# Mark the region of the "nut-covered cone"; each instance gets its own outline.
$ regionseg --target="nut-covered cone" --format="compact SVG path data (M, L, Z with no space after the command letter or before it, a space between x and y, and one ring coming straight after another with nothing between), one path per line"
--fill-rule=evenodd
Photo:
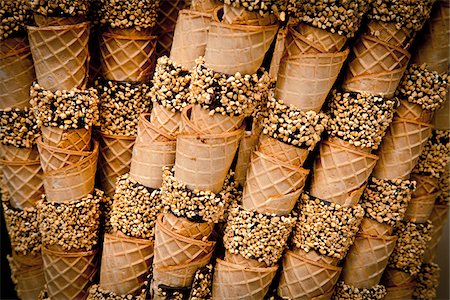
M238 155L235 168L235 173L234 177L236 181L239 185L243 187L245 185L248 166L250 165L251 155L256 148L258 144L260 133L262 129L255 121L252 126L252 131L245 131L243 138L242 138L239 146Z
M277 214L292 210L299 195L303 189L309 170L283 163L257 151L254 151L247 174L247 179L244 189L242 203L244 208L250 210L258 209L262 212L269 211ZM275 207L279 211L272 211Z
M426 143L432 132L432 126L428 124L422 123L396 118L390 125L385 136L378 152L379 160L374 170L373 176L385 179L407 179L414 168Z
M166 213L163 219L163 224L165 224L170 231L190 238L200 240L205 237L209 237L214 229L214 223L206 222L201 222L203 223L189 221L188 219L182 217L178 217L170 213Z
M430 194L417 197L413 196L410 201L407 209L405 213L404 219L411 221L415 223L425 223L429 219L433 209L436 200L440 193L440 191L432 194Z
M278 266L264 268L260 267L247 267L217 259L213 281L213 289L212 291L213 299L227 299L231 300L238 299L246 300L257 299L263 299L266 294L273 279L276 273Z
M391 287L409 285L413 283L414 283L414 278L408 273L398 270L387 267L385 271L381 280L382 284L386 286L387 287Z
M243 134L243 128L227 133L210 135L204 134L181 134L177 136L175 167L175 177L186 184L188 188L193 189L208 190L215 193L220 191L230 168Z
M58 252L43 248L42 250L42 254L44 266L44 273L47 285L47 290L48 294L51 299L85 299L87 296L89 288L93 283L94 277L96 275L98 262L97 254L97 250L93 250L88 252Z
M9 199L13 208L22 209L26 207L34 207L37 201L41 199L41 196L44 191L42 169L39 160L13 161L9 161L1 160L0 163L2 166L3 178L9 195Z
M311 195L323 199L332 201L339 204L344 204L354 192L359 190L365 184L377 162L378 157L369 153L357 150L356 147L345 146L345 143L335 140L327 140L321 142L319 156L315 159L312 179L310 191Z
M213 15L188 9L180 11L174 33L171 51L170 52L170 59L179 64L189 69L193 68L195 65L195 60L205 55L205 52L209 27L212 16Z
M140 33L135 30L120 30L116 32L113 28L108 31L101 33L100 42L100 47L102 67L102 72L104 77L109 80L135 82L148 82L152 77L154 68L156 61L156 54L155 50L156 44L156 37L145 33Z
M136 136L127 136L111 135L101 132L100 133L100 147L99 168L99 172L102 189L105 192L106 196L110 196L114 194L117 178L122 175L129 172L132 158L132 151L135 141Z
M264 26L225 24L214 20L210 25L205 55L205 60L206 66L218 72L233 75L238 72L242 74L254 74L260 67L267 51L268 51L278 29L277 25Z
M95 178L99 148L99 143L95 141L93 151L87 156L77 162L55 170L45 172L43 180L46 197L49 202L65 203L78 200L89 194L94 190Z
M362 234L358 234L346 257L342 277L344 282L357 288L370 288L378 284L387 265L389 257L394 249L397 240L397 236L373 236Z
M89 150L91 143L90 144L91 138L92 129L81 128L77 129L61 129L57 127L49 127L43 126L41 127L43 142L49 145L67 150L76 151L85 151Z
M432 194L437 192L440 190L439 185L439 179L434 177L435 176L420 174L412 173L410 179L411 181L415 181L416 183L416 188L413 193L413 196L422 196Z
M175 137L167 132L161 128L156 127L152 122L151 115L150 113L144 113L139 116L139 121L137 129L137 134L136 141L140 143L159 142L167 142L175 140Z
M413 35L411 30L403 26L399 26L394 22L370 21L367 25L367 32L368 34L376 36L376 38L382 41L401 48L407 50L411 45Z
M89 64L89 53L88 49L89 29L90 31L89 23L80 23L82 24L44 27L38 27L28 26L28 35L36 73L37 80L42 87L49 90L69 90L73 88L84 88L87 81L87 76Z
M289 165L301 167L306 160L310 152L308 149L304 148L297 147L283 142L264 134L260 136L258 151L264 154Z
M340 267L329 265L306 259L306 258L296 254L291 251L287 251L283 258L283 267L277 291L277 294L281 297L289 299L310 299L314 297L326 294L333 289L339 278L342 268Z
M168 135L174 135L180 131L181 121L181 113L177 111L173 111L166 108L158 103L154 102L151 114L150 121L155 127L160 129Z
M277 78L277 82L275 90L275 96L287 104L291 104L305 111L312 110L318 112L321 108L335 81L348 55L349 49L341 52L333 53L305 54L294 56L284 57L281 61Z
M440 241L441 241L442 235L445 225L448 220L449 208L447 205L440 205L436 204L434 207L430 217L430 222L431 220L433 226L431 234L431 240L428 242L424 257L424 262L432 262L435 258L437 254L437 247Z
M156 189L161 187L162 179L163 167L167 166L172 167L175 162L175 153L176 141L171 141L169 142L137 143L134 145L130 169L130 176L139 183L147 187L155 188Z
M386 294L385 299L394 300L399 300L412 299L413 291L414 293L415 284L412 284L408 285L392 287L386 287Z
M100 286L105 289L109 290L121 295L129 294L133 294L141 289L146 281L150 266L152 265L153 257L154 243L150 240L129 237L119 232L111 234L105 234L104 239L100 275Z
M251 11L246 8L242 6L237 7L237 6L229 4L224 4L223 11L222 22L229 24L252 25L270 25L276 23L276 18L274 14L269 14L261 15L255 11Z
M245 117L244 115L238 116L232 116L224 115L217 113L210 115L208 110L203 108L199 105L193 105L192 108L190 118L192 125L196 127L200 132L207 134L220 134L234 131L240 128L243 123ZM186 109L183 113L187 113Z
M374 220L370 218L363 218L361 222L360 228L360 232L365 235L376 236L390 236L392 233L394 228L391 226L385 223L381 223Z
M410 102L406 100L400 100L399 105L396 109L397 116L400 118L419 122L426 123L431 123L433 118L433 111L423 109L420 105L413 103Z
M0 74L0 100L0 109L3 109L12 107L21 108L29 106L30 94L30 87L36 78L30 50L26 37L22 38L10 38L1 42L5 45L0 46L0 68L2 71Z
M39 153L37 149L37 147L27 148L20 148L10 145L5 145L0 143L0 159L8 161L28 161L32 160L34 161L39 159Z

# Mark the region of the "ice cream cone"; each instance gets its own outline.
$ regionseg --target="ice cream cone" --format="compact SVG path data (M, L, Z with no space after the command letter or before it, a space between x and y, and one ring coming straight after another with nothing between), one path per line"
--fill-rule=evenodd
M398 270L387 267L384 273L381 281L384 286L389 287L394 287L399 286L410 285L414 283L414 278L408 273Z
M420 174L412 173L414 174L411 174L410 180L416 182L416 188L413 193L413 197L414 196L418 197L435 193L439 191L440 190L439 185L439 179L434 177L435 176Z
M301 35L305 37L314 47L322 53L329 53L338 52L342 50L347 41L346 35L341 35L337 33L333 33L313 26L311 26L306 23L300 22L296 27L296 31Z
M230 4L224 4L223 11L222 22L229 24L252 25L258 25L265 26L274 24L276 22L276 18L274 14L269 14L261 15L256 11L251 11L242 6L238 7Z
M432 126L428 124L422 123L396 118L390 125L385 136L378 152L379 160L374 170L373 176L385 179L407 179L415 166L426 143L432 132Z
M279 70L280 64L282 59L285 54L286 48L286 43L287 35L288 33L287 28L280 28L277 33L275 45L270 65L269 74L270 78L271 78L276 81Z
M342 205L353 205L357 203L359 199L361 187L364 186L377 162L378 157L358 149L339 139L330 139L321 142L320 147L320 154L315 160L313 174L310 191L311 195L325 200L329 200ZM349 198L357 201L356 202L348 203Z
M161 142L167 142L175 140L174 136L167 133L162 129L155 126L152 122L150 113L144 113L139 116L139 121L137 131L137 136L136 141L140 143Z
M89 29L89 23L80 23L82 24L44 27L38 27L28 26L28 33L36 74L37 80L42 87L49 90L69 90L73 88L84 88L87 80L87 75L89 64L89 53L88 49Z
M188 188L193 189L208 190L215 193L220 191L230 168L243 134L243 128L231 132L220 134L181 134L177 136L175 167L175 177L186 184Z
M181 113L178 111L173 111L166 108L158 103L154 102L151 114L150 121L155 127L160 129L168 135L174 135L180 131L181 121Z
M397 300L412 299L413 291L414 293L415 284L411 284L411 285L398 286L394 287L386 287L386 294L385 299L393 300Z
M100 286L105 289L109 290L121 295L130 294L140 291L147 279L147 276L153 260L153 250L154 242L150 240L128 237L120 232L116 232L111 234L107 233L104 237L103 249L100 274Z
M44 287L45 281L42 265L42 259L41 264L34 266L30 266L22 265L13 258L9 260L12 276L14 279L16 285L15 287L17 294L21 299L26 300L31 300L38 299L38 295Z
M0 159L10 161L23 161L38 160L39 158L39 153L37 149L37 147L27 148L20 148L10 145L5 145L0 143Z
M261 262L255 259L250 258L246 258L240 254L238 253L231 253L227 250L225 250L225 255L223 260L230 263L243 266L250 267L261 267L263 268L268 266L265 262Z
M211 14L201 12L193 10L189 10L185 9L185 10L180 11L175 29L170 55L170 59L183 66L189 69L193 68L195 65L195 60L202 56L204 56L206 47L209 26L212 16Z
M424 258L424 262L431 262L435 260L437 253L437 247L441 240L444 228L446 223L448 219L449 207L446 205L442 205L436 204L434 207L430 217L433 227L431 234L431 239L428 243L427 248L425 252Z
M174 232L165 224L163 224L164 215L160 214L158 217L155 232L154 268L156 268L181 265L190 263L210 255L213 250L215 245L215 241L204 241L186 237L180 234Z
M382 41L401 48L407 50L411 45L413 37L413 32L405 26L399 26L394 22L370 21L367 25L367 34L374 36L378 39Z
M204 108L199 105L193 105L191 112L190 119L193 125L201 132L205 134L220 134L235 131L240 128L243 122L245 117L244 115L236 116L232 116L224 115L217 113L210 115L208 110Z
M45 190L46 197L49 202L65 203L78 200L91 193L94 189L95 179L95 175L97 167L97 161L99 149L99 143L95 142L93 151L87 156L77 162L55 170L45 172L43 181Z
M305 54L294 56L284 57L281 61L275 91L275 96L287 104L291 104L305 111L312 110L319 112L337 77L348 55L349 49L341 52L333 53Z
M47 290L48 294L51 299L83 299L87 296L89 287L93 283L94 277L97 271L97 266L98 260L96 254L98 250L94 250L87 252L59 252L43 248L42 253L44 265L44 273L47 285Z
M208 13L212 13L217 7L221 5L221 4L219 1L215 0L192 0L191 3L191 8L196 11Z
M372 236L359 233L356 238L347 255L343 269L342 277L344 282L357 288L370 288L378 284L387 265L389 257L394 249L397 240L397 236Z
M278 266L264 268L258 267L247 267L217 259L214 273L212 294L214 299L240 299L244 300L257 299L263 299L268 291L270 285L276 273Z
M360 231L363 235L378 236L382 237L385 236L390 236L392 233L394 228L391 226L385 223L381 223L376 221L370 218L363 218L360 227Z
M170 229L170 231L184 236L190 238L200 240L204 238L210 236L214 228L214 223L206 222L198 223L200 222L194 222L182 217L178 217L170 213L166 213L163 219L163 223Z
M426 123L431 123L433 118L433 111L423 109L421 106L414 103L412 103L406 100L401 100L399 105L396 109L397 116L400 118L419 122Z
M260 133L262 129L255 121L252 126L252 131L245 131L244 135L241 141L239 146L238 155L235 168L235 173L234 177L236 182L241 186L245 186L247 171L250 161L252 152L255 150L258 144Z
M89 151L91 144L91 137L92 129L81 128L77 129L61 129L57 127L49 127L43 126L41 127L43 142L49 145L67 150L74 151Z
M34 20L37 26L42 27L53 26L74 25L81 23L86 20L84 18L80 17L65 17L67 16L62 17L46 16L36 13L34 15Z
M253 152L251 162L247 174L247 180L244 189L242 203L244 208L249 210L260 209L263 211L269 210L273 213L280 214L292 210L299 195L303 189L309 170L285 164L257 151Z
M217 72L233 75L238 72L242 74L254 74L260 67L263 61L264 57L270 46L275 36L278 26L276 25L264 26L242 25L229 24L221 23L217 21L211 22L205 54L205 65Z
M156 36L152 36L145 31L141 32L131 29L130 31L122 29L118 31L111 29L102 33L100 39L100 47L102 67L102 72L104 77L109 80L133 82L148 82L152 77L156 61L156 54L155 50L156 44Z
M288 57L292 57L299 56L305 54L317 54L326 52L323 49L320 44L314 42L313 39L309 39L298 32L294 27L290 26L288 29L286 37L286 42L285 46Z
M410 56L408 52L402 48L391 45L376 38L366 35L362 35L359 41L354 45L352 55L349 62L346 76L343 88L349 91L359 91L364 88L369 92L389 98L393 97L400 80L409 60ZM374 79L375 86L370 85L370 79ZM384 85L379 84L380 81L385 81Z
M449 58L448 56L450 44L449 40L450 28L450 14L449 3L445 1L438 1L432 11L428 24L427 24L419 37L418 46L415 52L413 62L419 65L427 63L429 69L436 71L440 74L445 74L448 70Z
M156 31L161 32L167 32L174 31L177 20L180 10L185 8L188 1L184 0L174 0L172 1L164 1L160 2L158 13L157 23L156 27Z
M0 47L0 68L2 71L0 74L0 97L2 100L0 105L0 109L3 109L12 107L21 108L30 106L29 102L30 98L30 87L36 78L33 63L29 46L26 38L11 39L13 40L11 42L1 41L7 45Z
M19 52L25 48L29 48L28 37L25 35L18 35L18 36L7 38L8 39L3 39L1 44L0 45L0 55L3 56L15 55L18 51Z
M27 207L35 207L37 201L41 199L41 196L44 191L41 166L39 160L9 161L2 160L0 163L2 165L3 177L9 195L9 199L13 208L19 209L23 209Z
M280 297L291 299L308 299L325 294L333 289L339 278L342 268L340 267L324 264L309 260L290 251L287 251L283 258L283 268L278 286L277 293Z
M301 167L306 160L310 151L307 149L294 146L283 142L264 134L260 136L258 151L266 155L290 165L295 166Z
M432 194L415 197L413 196L410 201L404 217L405 220L409 220L415 223L425 223L429 218L431 214L436 200L440 193L440 191Z
M300 248L294 247L294 248L290 250L292 252L298 256L303 257L307 260L317 262L318 264L325 265L329 265L336 266L339 264L340 260L339 258L336 258L320 254L320 253L315 250L311 249L307 252L304 250Z
M18 253L13 250L12 251L12 261L16 266L18 268L27 268L31 267L40 266L42 267L43 262L41 253L39 252L35 254L29 254L25 255Z
M175 162L175 151L176 141L171 141L169 142L137 143L134 145L130 169L130 176L135 180L144 186L154 188L156 189L161 187L162 179L163 167L168 166L172 167Z
M110 196L114 194L117 178L122 175L129 172L132 158L132 151L135 141L136 136L129 136L111 135L101 132L100 133L100 147L99 168L99 172L102 188L106 196Z
M37 141L40 157L40 162L44 173L63 168L67 166L71 166L75 165L88 156L93 153L90 151L71 151L48 145L42 141L40 137Z

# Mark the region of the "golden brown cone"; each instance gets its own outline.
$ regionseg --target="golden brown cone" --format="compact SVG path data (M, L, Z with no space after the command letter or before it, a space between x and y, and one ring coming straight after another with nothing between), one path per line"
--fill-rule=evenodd
M440 191L432 194L420 196L413 196L410 201L407 209L405 213L404 219L411 221L415 223L425 223L429 218L431 214L436 200L440 193Z
M342 278L344 282L357 288L370 288L378 284L388 263L389 257L394 249L397 241L397 236L372 236L359 233L356 238L347 255L343 269Z
M419 122L426 123L432 123L433 117L433 111L423 109L420 105L412 103L406 100L400 100L399 105L396 109L397 116L400 118Z
M42 266L43 262L41 253L40 252L36 254L28 254L26 255L20 254L12 250L12 261L20 267L27 267Z
M310 261L312 261L316 262L320 264L330 265L337 266L341 259L323 255L312 249L308 252L300 248L295 247L289 251L293 252L293 253Z
M50 127L42 126L41 129L43 142L49 145L67 150L76 151L89 151L91 143L92 128L86 129L87 128L71 129L61 129L57 127Z
M294 166L302 167L310 152L308 149L299 147L285 143L269 136L264 134L261 134L258 146L258 151L284 163Z
M238 72L242 74L254 74L260 67L267 51L268 51L278 29L277 25L264 26L242 25L232 25L218 22L218 19L210 23L210 29L208 35L208 40L205 53L205 65L217 72L233 75Z
M196 65L194 61L205 54L209 26L212 16L211 14L201 12L193 10L189 10L185 9L185 10L180 11L175 29L170 55L170 59L179 64L189 69L193 68Z
M281 216L289 215L295 206L300 196L303 191L303 188L299 188L299 189L290 193L283 195L275 196L271 196L267 198L264 202L252 203L248 201L243 202L243 205L248 209L255 210L260 213L267 214L275 214ZM246 198L247 201L252 199Z
M298 34L299 34L306 38L307 41L316 49L322 53L327 53L338 52L342 50L347 40L346 36L336 33L332 33L328 31L312 26L311 26L306 23L300 22L295 28ZM291 52L290 54L296 55Z
M89 23L80 23L82 24L44 27L38 27L28 26L28 35L36 73L37 80L42 87L49 90L69 90L73 88L84 88L87 81L87 76L89 64L89 53L88 49L89 29L90 31Z
M320 263L315 261L309 260L290 251L287 251L283 258L283 268L278 286L277 293L280 297L291 299L310 299L314 297L326 294L333 289L339 278L342 268L335 266Z
M144 113L139 116L139 120L137 130L137 135L136 142L140 143L161 142L167 142L175 140L175 137L167 133L163 130L161 128L157 128L151 121L151 113Z
M157 189L161 187L162 183L162 169L166 166L172 167L175 162L175 153L176 141L171 141L169 142L137 143L134 145L130 169L130 176L139 183L145 186Z
M433 176L429 175L420 174L412 173L410 179L411 181L415 181L416 183L416 188L412 194L413 196L418 197L435 193L439 191L439 179Z
M428 124L397 118L396 117L387 130L386 134L378 151L379 159L372 175L378 178L389 179L405 179L409 178L411 172L414 168L426 143L432 132L432 126Z
M85 18L79 17L66 17L68 16L60 17L46 16L36 13L34 15L34 20L37 26L41 27L54 26L71 25L75 25L81 23L86 20L83 19Z
M213 280L213 287L212 294L214 299L230 299L228 300L237 299L247 300L256 299L261 299L265 296L276 273L278 266L264 268L258 267L247 267L217 259Z
M402 48L406 50L410 47L413 39L413 35L412 31L404 26L399 27L395 22L371 21L367 23L367 34L373 36L382 41L398 47Z
M387 267L385 271L381 280L381 283L387 287L391 287L409 285L413 283L414 283L414 278L409 274L405 272Z
M234 177L236 182L242 187L245 185L248 166L249 166L252 152L256 149L261 131L262 131L262 127L257 122L253 121L252 127L251 131L245 131L242 139L239 146L237 159L235 169L235 173Z
M45 279L43 271L42 260L41 256L39 254L40 262L38 265L31 266L25 265L18 261L14 257L8 257L10 268L11 268L12 278L14 278L15 283L15 287L17 294L21 299L26 300L33 300L38 299L39 294L46 284Z
M44 191L42 169L39 160L11 161L0 160L0 164L2 165L3 180L5 183L9 196L9 200L13 208L19 209L23 209L27 207L35 207L38 200L40 200L41 196Z
M263 211L269 209L272 213L281 214L292 209L305 184L309 171L305 169L283 163L257 151L254 151L247 174L247 179L244 189L242 202L245 209L251 210L259 208ZM270 203L269 199L275 201L283 199L284 206L277 207L278 203ZM288 197L281 197L285 195L290 194Z
M243 134L243 128L231 132L220 134L181 134L177 136L175 167L175 177L186 184L188 188L193 189L208 190L215 193L220 191L230 168Z
M324 103L350 51L347 49L345 51L334 53L304 54L296 56L291 56L282 58L279 69L275 91L275 96L287 104L291 104L305 111L312 110L318 112Z
M147 279L148 273L153 261L154 242L150 240L129 237L120 232L115 232L111 234L105 234L104 238L102 258L100 274L100 286L105 289L120 295L133 294L141 289Z
M1 42L6 45L0 47L0 68L2 71L0 74L0 100L0 109L4 109L13 107L20 108L29 107L30 93L30 87L36 79L31 52L26 38L11 38Z
M286 48L286 41L287 35L288 33L287 28L280 28L277 33L276 38L275 47L273 52L271 61L270 65L269 74L270 78L271 78L276 81L279 70L280 64L282 59L285 54Z
M152 77L156 61L156 37L149 34L139 33L135 30L128 30L122 29L118 30L110 29L108 31L101 33L100 40L100 48L102 67L102 73L105 78L109 80L133 82L148 82Z
M204 222L201 223L189 221L188 219L182 217L178 217L170 213L166 213L163 219L163 224L167 226L172 232L182 235L189 238L200 240L204 238L210 236L214 228L214 223Z
M168 109L156 102L153 102L153 106L150 118L150 122L156 127L168 135L173 135L177 134L180 130L181 122L181 113L177 111L173 111Z
M99 143L95 141L93 151L87 156L77 162L55 170L45 172L43 180L46 198L49 202L65 203L75 201L80 199L91 193L94 190L95 178L99 148Z
M163 222L164 215L162 214L158 216L155 232L155 237L154 264L155 268L180 265L181 264L186 264L195 261L211 254L215 245L215 241L205 241L189 238L171 231Z
M47 285L47 290L48 294L51 299L83 299L87 297L89 288L93 283L94 277L96 274L98 265L97 250L94 250L86 252L58 252L43 248L42 253L44 265L44 273Z
M238 116L232 116L224 115L217 113L210 115L208 110L204 108L199 105L192 105L192 108L190 118L192 125L196 127L201 132L205 134L220 134L234 131L238 129L242 126L245 117L244 115Z
M217 7L222 5L219 1L215 0L192 0L191 3L191 8L196 11L210 13L212 13Z
M343 205L353 205L358 202L365 184L377 162L378 157L362 150L358 150L353 146L338 139L326 140L320 143L320 154L315 160L310 191L311 195ZM349 197L354 200L349 204Z
M105 193L106 196L111 196L114 194L117 178L124 174L129 172L132 156L132 151L136 137L134 136L129 136L111 135L101 132L100 133L100 145L99 168L99 173L102 189Z
M248 267L261 267L263 268L268 266L265 262L259 262L258 260L249 258L250 259L245 258L245 257L238 253L233 253L235 254L230 253L228 250L225 250L225 255L223 260L234 264L243 266Z
M435 260L437 253L437 247L441 240L444 228L447 221L448 221L449 207L445 205L436 204L434 207L430 217L433 226L431 234L431 239L428 243L427 248L425 252L424 258L424 262L431 262Z
M37 149L38 148L34 146L31 148L20 148L10 145L5 145L1 143L0 144L0 159L10 161L23 161L38 160L39 158L39 153Z
M411 284L409 285L400 286L392 287L386 287L386 291L387 293L384 299L395 300L400 300L411 299L414 291L415 285L416 284Z
M233 5L228 4L224 4L223 11L222 22L229 24L250 25L258 25L265 26L274 24L277 20L274 14L266 14L262 16L256 11L251 11L247 9L242 6L238 7Z
M173 32L179 15L180 10L184 9L190 1L184 0L174 0L172 1L161 1L159 5L158 10L157 24L155 30L159 33Z
M390 236L392 233L394 228L391 226L385 223L381 223L377 221L367 217L365 217L364 219L363 217L360 227L360 231L363 235L378 236Z
M439 110L435 111L434 116L433 124L435 129L446 130L450 129L450 103L449 99L447 99ZM450 93L447 94L447 98L449 98ZM449 89L450 91L450 86Z

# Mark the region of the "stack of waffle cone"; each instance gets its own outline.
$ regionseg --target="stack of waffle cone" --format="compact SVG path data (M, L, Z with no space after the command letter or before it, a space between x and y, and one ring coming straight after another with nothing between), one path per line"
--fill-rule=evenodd
M38 160L39 158L39 153L36 147L34 146L30 148L20 148L10 145L8 145L0 144L0 158L7 161L31 161Z
M399 105L396 109L397 116L400 118L408 120L420 122L425 123L431 123L433 118L433 111L428 110L424 109L419 105L414 103L412 103L406 100L400 100Z
M38 259L30 264L28 261L23 262L13 251L13 255L8 257L10 267L12 271L12 278L16 285L16 291L18 296L22 299L36 299L41 291L45 285L45 280L43 270L42 259L39 253Z
M222 18L224 23L230 24L251 25L263 25L261 26L270 25L276 23L276 19L275 15L271 14L260 15L258 11L251 11L242 6L237 7L237 6L226 4L223 7L223 16Z
M235 172L235 179L238 184L243 187L245 185L248 166L249 166L252 152L256 149L261 131L262 129L258 122L254 120L250 131L245 131L244 135L239 145L238 155L236 163Z
M91 138L91 128L67 129L63 129L56 127L52 127L43 126L41 129L43 140L43 142L51 146L57 147L65 150L76 151L85 151L89 150L90 146Z

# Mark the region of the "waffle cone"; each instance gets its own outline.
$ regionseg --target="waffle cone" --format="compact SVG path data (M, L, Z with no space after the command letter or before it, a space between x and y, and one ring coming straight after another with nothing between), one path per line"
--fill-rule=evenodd
M167 142L175 140L174 136L167 133L162 129L155 126L152 122L150 113L144 113L140 115L138 124L136 141L140 143L163 142Z
M394 287L386 287L386 294L385 299L393 300L397 300L412 299L413 291L414 293L415 284L411 284L411 285L400 286Z
M178 217L170 213L166 213L163 219L163 223L170 231L192 239L201 240L205 237L209 237L214 229L214 223L204 222L202 223L189 221L188 219L182 217Z
M278 286L277 293L280 297L291 299L308 299L325 294L333 289L339 278L342 268L335 266L323 264L309 260L290 251L287 251L283 258L283 268Z
M304 54L318 54L328 52L318 43L314 42L314 38L315 34L311 35L310 38L301 34L296 27L289 26L286 37L286 42L285 46L288 57L293 57L300 56ZM308 30L307 26L302 26L303 30ZM319 29L316 33L320 33Z
M214 21L211 22L205 54L205 62L207 67L211 68L215 71L233 75L238 72L242 74L254 74L260 67L266 53L269 49L272 42L276 34L278 25L263 26L227 24Z
M155 230L155 244L154 267L156 268L181 265L190 263L210 255L214 248L216 242L198 240L186 237L180 234L171 231L167 225L163 223L164 215L160 214L158 218Z
M215 0L192 0L191 3L191 9L196 11L208 13L212 13L217 7L221 5L221 4L219 1Z
M401 100L399 105L396 110L397 116L403 119L404 119L425 123L432 123L433 117L433 113L432 111L423 109L421 106L410 102L406 100Z
M174 135L180 131L181 121L181 113L177 111L172 111L168 109L156 102L154 102L153 107L150 118L151 122L155 127L160 129L168 135Z
M157 40L156 49L156 57L169 56L170 54L170 48L171 50L174 35L174 31L170 31L168 32L157 32L157 36L158 36Z
M176 178L187 184L187 187L191 189L209 190L213 192L219 192L221 189L235 156L241 138L243 134L243 128L227 133L210 135L202 134L181 134L177 136L176 154L175 165L174 169Z
M329 53L338 52L342 50L347 41L346 37L337 33L332 33L328 31L312 26L302 22L296 26L296 31L301 35L307 39L311 46L313 46L321 53ZM302 53L307 53L306 51ZM296 55L301 53L297 53Z
M362 234L358 234L346 257L345 263L343 269L342 277L345 283L353 286L357 288L370 288L378 284L387 265L389 257L396 246L397 236L373 236Z
M315 160L310 191L311 195L323 199L346 205L349 198L357 201L351 205L358 203L360 195L360 190L365 184L377 162L378 157L358 149L338 139L330 139L320 143L320 154Z
M367 25L367 33L374 36L378 39L386 43L402 48L406 50L411 46L413 35L412 31L404 26L398 27L396 23L392 22L374 21L370 21Z
M448 219L449 209L448 205L442 205L436 204L434 207L430 217L433 226L431 234L431 239L428 244L425 253L424 258L424 262L431 262L435 260L437 253L437 247L441 240L445 225Z
M112 234L105 234L104 239L100 275L100 286L105 289L120 295L133 294L141 290L147 278L148 273L153 260L153 241L138 238L128 237L120 232L116 232Z
M248 267L259 267L264 268L268 266L265 262L261 262L255 259L251 259L251 258L248 259L238 253L231 253L227 250L225 250L225 252L224 261L237 265Z
M40 266L42 267L43 262L41 253L40 252L36 254L29 254L25 255L17 253L13 249L12 254L12 263L14 263L15 267L19 269L24 268L26 268Z
M211 21L211 14L200 12L198 11L185 9L180 11L176 25L170 55L170 59L179 64L189 69L193 68L196 65L194 61L205 54L205 52L210 21Z
M205 134L220 134L235 131L240 128L243 123L245 117L244 115L238 116L231 116L219 114L210 115L208 110L203 108L199 105L193 105L192 108L190 118L193 126L199 129L199 131Z
M428 139L431 135L431 125L397 118L390 125L385 136L378 152L379 160L374 170L374 177L386 179L407 179L415 166L424 147Z
M433 209L436 200L440 193L440 191L432 194L420 196L419 197L413 196L410 201L407 209L405 213L404 219L411 221L415 223L425 223L429 219Z
M186 7L186 0L174 0L172 1L162 1L159 6L157 22L156 31L161 32L173 32L175 28L175 24L177 23L177 19L179 16L179 12Z
M36 78L31 53L26 38L15 38L1 42L7 45L0 47L0 68L2 71L0 74L0 97L2 100L0 105L0 109L10 108L11 107L22 108L30 106L29 104L30 96L30 87Z
M385 271L382 278L382 279L381 283L387 287L397 287L399 286L410 285L414 283L414 278L409 274L405 272L387 267Z
M304 249L294 247L291 251L292 252L298 256L305 258L306 260L315 262L322 265L329 265L336 266L339 264L340 260L339 258L330 257L330 256L323 255L316 251L311 249L308 253Z
M79 17L60 17L46 16L36 13L34 15L34 20L37 26L41 27L54 26L75 25L83 22L85 18Z
M93 283L94 276L96 276L98 260L96 254L98 250L94 250L87 252L73 252L69 253L65 252L58 252L43 248L42 253L44 265L44 273L47 285L47 290L48 294L51 299L84 299L87 297L89 288Z
M411 181L415 181L416 183L416 188L413 193L413 196L417 196L418 197L420 196L432 194L437 192L440 190L439 185L439 179L434 177L435 176L420 174L412 173L410 179Z
M247 174L247 180L244 189L242 203L244 208L248 210L256 209L262 212L268 211L278 214L283 214L292 210L299 195L303 189L309 170L286 164L259 152L253 152L251 162Z
M5 161L3 159L0 163L2 165L3 177L9 195L9 199L13 208L19 209L23 209L27 207L35 207L37 201L41 199L41 196L44 191L41 166L39 160L25 161Z
M286 48L286 43L287 35L288 33L287 28L280 28L278 31L276 38L275 46L273 51L272 58L270 63L269 76L275 81L277 80L277 76L279 71L280 65L282 59L285 54Z
M10 145L5 145L1 143L0 144L0 159L8 161L23 161L38 160L39 158L39 153L36 147L28 148L20 148Z
M256 11L251 11L241 6L238 7L230 4L224 4L223 11L222 22L229 24L250 25L255 25L266 26L274 24L276 22L276 18L274 14L266 14L262 16Z
M132 151L136 137L134 136L129 136L111 135L101 132L100 133L100 147L99 170L100 179L102 188L106 195L110 196L114 194L117 178L124 174L129 172L132 158Z
M28 33L36 74L37 80L41 86L52 91L59 90L69 90L73 88L84 88L86 83L89 64L89 53L88 49L89 29L89 23L80 23L82 24L44 27L38 27L28 26Z
M370 218L365 217L364 219L363 217L360 227L360 231L363 235L376 236L382 237L386 236L390 236L392 233L394 228L391 226L385 223L381 223L374 220Z
M258 142L260 133L262 129L255 121L253 127L251 131L246 131L239 145L238 155L235 168L235 173L234 177L236 182L242 187L245 185L248 166L249 166L252 152L256 149Z
M258 267L247 267L217 259L213 280L212 294L214 299L240 299L244 300L257 299L263 299L266 294L273 279L276 273L278 266L264 268Z
M333 53L305 54L297 56L284 57L281 61L275 91L275 96L287 104L291 104L305 111L312 110L318 112L321 108L337 77L349 52L348 48L347 50L341 52Z
M435 129L445 130L450 129L450 101L447 99L443 104L439 110L435 111L434 116L433 124ZM446 94L449 95L450 95L450 94Z
M39 294L45 285L45 280L42 265L42 259L40 264L35 266L29 266L23 265L18 262L13 258L9 259L10 267L12 272L12 276L16 284L15 288L18 296L21 298L19 299L29 300L38 299Z
M67 150L74 151L87 151L90 149L91 141L92 129L81 128L79 129L61 129L57 127L49 127L43 126L41 127L43 142L49 145Z
M289 165L301 167L306 160L310 152L309 150L291 145L278 140L264 134L260 136L258 151L264 154Z
M95 175L97 167L97 161L99 149L99 143L95 141L93 151L87 156L77 162L55 170L44 172L44 186L47 200L50 202L65 203L78 200L91 193L94 189L95 179Z
M448 69L449 59L448 54L450 45L449 41L450 29L450 13L449 4L444 1L438 1L434 7L427 25L426 25L419 38L418 45L413 62L420 65L420 64L427 63L427 67L431 70L436 71L440 74L447 73Z

